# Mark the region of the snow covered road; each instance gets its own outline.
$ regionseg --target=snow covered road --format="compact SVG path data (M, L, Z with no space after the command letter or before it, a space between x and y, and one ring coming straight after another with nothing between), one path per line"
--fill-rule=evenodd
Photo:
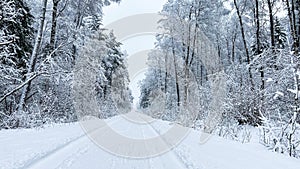
M16 130L6 130L0 131L0 169L77 169L87 168L92 169L266 169L272 167L272 169L298 169L300 165L300 160L291 158L286 156L270 152L264 147L255 142L256 141L247 144L243 144L217 137L213 137L204 145L199 144L200 133L191 129L187 136L177 147L166 153L150 158L137 159L118 156L108 152L102 149L91 141L89 137L82 130L79 123L72 124L49 126L44 129ZM141 124L135 123L121 116L119 116L105 121L111 128L120 134L127 137L138 139L145 139L159 136L159 133L165 133L171 126L170 122L165 122L158 120L154 120L150 125L149 123Z

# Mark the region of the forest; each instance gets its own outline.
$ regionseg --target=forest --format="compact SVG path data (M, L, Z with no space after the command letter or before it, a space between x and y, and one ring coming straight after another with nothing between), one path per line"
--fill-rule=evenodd
M164 18L157 23L164 32L156 35L155 47L149 54L147 63L149 67L145 79L140 82L141 94L137 109L154 118L173 122L240 142L247 143L253 134L249 127L259 128L259 142L272 151L300 158L300 0L168 0L159 13ZM34 128L53 123L70 123L79 121L83 116L90 115L103 119L130 112L133 108L126 53L112 31L103 28L103 7L120 2L119 0L0 0L0 130L23 128ZM96 106L91 102L87 105L81 103L88 103L91 98L95 98ZM95 106L101 113L88 111Z
M79 119L75 111L74 93L78 93L74 90L75 73L87 67L93 67L83 60L95 57L99 60L97 74L97 81L93 82L94 88L103 113L98 116L105 118L116 114L115 104L128 102L127 106L130 107L131 94L128 88L128 74L126 66L126 55L121 51L119 42L117 42L112 32L106 32L101 28L102 12L102 7L120 1L116 0L112 1L107 0L103 1L92 0L86 1L79 0L75 1L65 0L46 0L40 1L30 0L26 1L22 0L5 0L0 2L1 15L0 22L0 61L1 65L0 74L1 78L0 81L0 128L16 128L23 127L28 128L39 126L50 123L65 123L77 121ZM111 100L112 93L116 95L124 96L117 101ZM75 66L77 60L83 62L81 65Z
M274 151L287 154L294 157L299 157L300 134L299 136L300 108L299 96L300 74L299 56L300 16L300 1L294 0L238 0L228 1L216 0L212 1L204 0L169 0L164 6L160 13L164 18L159 23L164 32L156 36L156 47L149 55L148 61L149 69L141 85L140 108L153 117L170 121L176 121L186 126L193 127L199 127L209 133L214 132L220 136L240 141L246 142L250 134L246 126L254 126L260 129L260 142Z

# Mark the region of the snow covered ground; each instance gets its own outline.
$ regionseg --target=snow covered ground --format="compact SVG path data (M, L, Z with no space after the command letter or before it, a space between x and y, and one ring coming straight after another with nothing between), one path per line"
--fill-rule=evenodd
M271 152L254 140L251 143L243 144L214 136L205 144L199 144L200 135L199 131L191 130L186 138L173 150L161 155L151 158L138 159L126 158L114 155L103 150L92 142L85 134L78 123L69 124L49 126L41 129L4 130L0 131L0 169L66 169L70 168L75 169L81 169L85 168L92 169L266 169L270 168L275 169L299 169L300 164L300 160L283 155ZM105 121L117 132L128 137L143 139L158 136L157 131L163 133L170 128L170 123L157 120L150 125L133 123L125 118L119 116Z

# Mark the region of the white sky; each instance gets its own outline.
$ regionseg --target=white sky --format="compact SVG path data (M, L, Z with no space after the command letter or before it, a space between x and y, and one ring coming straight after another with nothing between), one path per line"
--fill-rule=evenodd
M119 3L121 4L113 3L109 6L104 8L104 16L103 21L104 27L107 25L111 24L113 22L125 17L138 14L149 13L156 13L162 10L163 5L168 1L166 0L123 0ZM123 48L126 49L127 53L130 55L140 51L140 50L145 49L149 49L154 47L155 38L152 36L147 35L149 36L138 37L132 38L122 42L123 44Z
M168 0L122 0L120 4L113 3L113 4L109 6L104 8L104 16L103 21L104 27L112 23L113 22L128 16L139 14L148 13L156 13L162 10L163 6ZM121 42L123 43L122 49L127 51L129 56L145 50L154 48L155 37L150 35L145 35L141 36L137 36ZM141 74L135 76L135 78L131 77L131 81L130 85L129 85L132 91L134 99L134 105L137 102L140 95L140 90L138 86L138 82L144 78L144 72L139 73ZM129 67L135 65L129 64Z
M104 8L104 16L105 14L103 21L104 25L108 24L124 17L136 14L148 13L159 12L167 1L168 0L122 0L120 4L118 4L114 3L109 6Z

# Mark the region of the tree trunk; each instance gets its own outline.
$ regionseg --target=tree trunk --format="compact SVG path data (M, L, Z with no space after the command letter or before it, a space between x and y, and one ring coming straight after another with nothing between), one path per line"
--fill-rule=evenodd
M260 28L259 11L259 4L258 0L255 0L255 12L256 28L256 50L255 54L258 55L262 53L261 45L260 40L261 36L260 38ZM261 83L261 88L259 89L264 90L264 73L262 65L260 69ZM270 1L271 0L268 0L268 4ZM273 34L274 36L274 31Z
M43 32L43 27L44 29L46 10L47 4L47 0L43 0L43 4L42 11L40 19L40 23L37 36L35 42L34 48L31 56L27 74L25 82L31 79L32 78L29 74L33 73L37 56L40 48ZM22 112L24 107L26 97L30 88L30 84L28 82L23 88L19 103L18 108L18 114L16 115L21 115Z
M245 51L247 59L247 63L250 64L250 58L248 49L245 35L244 27L242 17L238 6L236 0L234 0L234 4L237 11L237 13L239 20L241 32L244 46L245 47Z
M168 70L169 72L168 65L168 61L169 63L168 58L168 54L166 54L165 57L165 78L164 91L167 97L168 90L167 92L168 88L168 81L169 74Z
M232 50L231 54L232 56L232 64L236 63L235 62L235 45L236 41L237 33L235 33L232 39L232 47L231 52Z
M53 1L52 16L52 25L51 29L50 44L49 42L50 46L50 50L53 50L55 47L56 30L57 22L57 14L58 10L57 12L58 5L60 1L61 0L51 0Z
M294 32L295 34L294 30L293 21L293 17L291 12L290 3L289 5L289 0L286 0L286 4L289 20L290 23L291 35L294 40L295 35Z
M272 0L268 0L267 3L268 3L269 13L270 26L270 30L271 36L270 34L271 38L271 47L274 48L275 46L275 39L274 28L274 24L273 9L273 5L271 1Z
M258 0L255 0L255 15L256 31L256 50L255 54L257 55L261 53L261 49L260 38L260 27L259 12L259 4Z
M295 22L296 22L296 27L297 25L296 32L296 49L297 47L296 52L296 54L299 54L300 40L300 1L298 0L296 0L296 6L295 8L297 12L297 18Z
M247 59L247 63L250 65L251 59L250 61L250 57L248 49L245 35L243 22L241 14L236 0L234 0L234 4L237 11L237 13L239 20L241 31L243 41L245 49ZM254 88L253 78L252 76L251 69L249 65L249 67L248 72L249 70L249 76L251 84L252 91Z
M187 103L189 81L189 64L191 49L191 26L192 28L191 24L192 10L190 7L188 22L188 36L186 40L187 40L187 51L185 59L185 63L184 68L185 72L184 87L184 98L183 103L185 107Z
M174 47L175 48L174 44L174 40L172 37L172 49L173 57L174 65L175 81L176 88L177 100L177 104L178 108L177 106L177 111L179 110L180 106L180 95L179 84L177 70L177 65L175 55L175 51Z
M291 0L291 6L292 10L291 11L293 26L293 51L296 53L294 54L298 54L299 50L298 52L299 45L298 34L296 22L295 4L295 0Z

